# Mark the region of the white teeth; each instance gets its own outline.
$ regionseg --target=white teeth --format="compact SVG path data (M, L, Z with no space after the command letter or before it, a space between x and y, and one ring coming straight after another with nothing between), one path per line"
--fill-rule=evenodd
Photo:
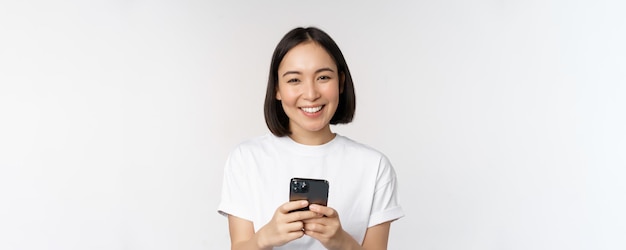
M305 112L309 113L313 113L317 112L321 110L323 106L319 106L317 107L302 107L301 109Z

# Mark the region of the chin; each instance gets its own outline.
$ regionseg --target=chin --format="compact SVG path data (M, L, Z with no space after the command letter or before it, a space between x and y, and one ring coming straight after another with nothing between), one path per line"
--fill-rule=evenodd
M308 131L313 132L319 132L324 130L328 125L323 125L325 126L319 126L311 127L307 128Z

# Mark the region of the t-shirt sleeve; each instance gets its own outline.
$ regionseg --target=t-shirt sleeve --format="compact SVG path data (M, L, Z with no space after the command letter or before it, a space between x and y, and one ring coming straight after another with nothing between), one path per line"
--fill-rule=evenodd
M386 222L396 220L404 216L404 213L398 201L397 186L397 181L396 174L389 160L383 156L381 160L375 188L371 213L368 225L370 227Z
M224 167L224 172L221 197L217 212L225 216L230 215L236 216L240 218L252 221L252 213L248 209L246 198L247 200L246 194L250 194L249 190L250 188L249 184L250 182L246 180L248 177L243 167L244 167L242 155L240 148L236 148L229 156Z

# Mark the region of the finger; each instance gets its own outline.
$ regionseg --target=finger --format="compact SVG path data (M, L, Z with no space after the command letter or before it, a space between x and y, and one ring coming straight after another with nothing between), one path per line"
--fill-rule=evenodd
M312 231L306 231L305 229L304 234L305 234L312 238L317 240L318 241L322 242L324 235L320 233Z
M290 211L306 207L308 205L308 201L306 200L301 200L297 201L294 201L288 202L280 206L278 209L279 212L285 214L290 212L288 211Z
M295 211L297 212L293 212L286 215L286 220L291 222L292 221L300 221L307 220L313 218L319 217L318 214L318 213L311 211Z
M321 241L322 240L324 236L323 233L305 229L303 233L319 241Z
M304 231L307 232L315 232L321 234L323 234L326 230L326 226L322 224L314 223L304 223Z
M306 225L307 224L318 224L325 225L329 224L326 222L330 219L323 217L321 218L313 218L301 221Z
M336 210L326 206L323 206L315 204L311 204L309 207L310 211L311 211L325 215L327 217L336 217L338 216Z
M292 232L291 232L287 234L288 241L291 241L300 238L305 234L304 231L300 230Z
M285 229L288 231L286 232L291 232L302 231L302 230L304 227L304 223L301 221L296 221L286 224Z

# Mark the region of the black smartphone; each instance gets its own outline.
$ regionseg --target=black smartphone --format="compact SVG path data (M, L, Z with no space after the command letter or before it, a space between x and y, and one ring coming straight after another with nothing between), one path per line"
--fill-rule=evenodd
M329 184L327 180L319 179L297 178L292 178L290 182L290 201L303 200L307 200L311 204L317 204L327 206L329 188ZM290 212L297 211L304 211L309 210L308 206L297 210L290 211Z

